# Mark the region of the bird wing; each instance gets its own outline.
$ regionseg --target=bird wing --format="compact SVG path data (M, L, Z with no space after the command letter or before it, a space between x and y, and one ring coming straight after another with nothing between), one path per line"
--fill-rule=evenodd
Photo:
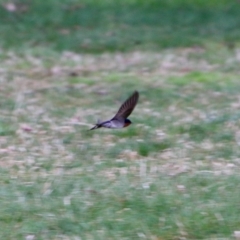
M117 119L122 118L120 119L125 119L131 114L135 107L138 101L139 95L138 91L136 91L122 104L117 113L113 118L113 119Z

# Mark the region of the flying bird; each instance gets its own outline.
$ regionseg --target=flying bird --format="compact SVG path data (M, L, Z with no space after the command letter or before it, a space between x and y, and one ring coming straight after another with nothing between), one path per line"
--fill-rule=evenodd
M92 130L103 127L106 128L123 128L129 126L132 122L128 119L127 118L132 112L134 109L138 101L139 95L138 91L135 91L121 106L116 114L111 120L103 121L98 121L94 127L89 130Z

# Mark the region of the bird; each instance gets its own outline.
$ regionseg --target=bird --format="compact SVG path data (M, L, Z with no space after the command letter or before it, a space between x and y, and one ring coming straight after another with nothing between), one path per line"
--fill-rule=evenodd
M92 130L97 129L102 127L107 128L119 129L122 128L129 126L132 122L128 119L127 118L132 112L134 109L138 101L139 97L139 93L138 91L134 91L132 95L123 103L116 114L112 119L105 121L98 121L95 125L95 126L88 130Z

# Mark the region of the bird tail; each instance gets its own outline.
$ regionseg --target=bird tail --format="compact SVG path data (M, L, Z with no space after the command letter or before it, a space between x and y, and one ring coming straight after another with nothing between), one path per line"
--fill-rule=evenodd
M99 128L100 128L100 126L96 124L93 128L92 128L88 130L93 130Z
M92 128L88 130L92 130L102 127L101 122L98 118L98 120L96 124L93 128Z

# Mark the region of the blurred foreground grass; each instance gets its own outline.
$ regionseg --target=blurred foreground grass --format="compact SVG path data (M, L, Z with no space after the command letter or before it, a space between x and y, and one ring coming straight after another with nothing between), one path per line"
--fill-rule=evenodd
M239 49L230 50L220 45L210 45L206 48L197 47L162 51L158 53L136 52L121 54L80 55L72 52L58 53L50 50L35 48L19 55L11 51L4 51L2 57L0 99L0 172L0 197L1 201L0 214L0 239L175 239L233 239L234 232L240 230L239 185L240 152L239 147L240 142L239 113L240 104L239 93L240 89L239 76ZM125 98L136 88L140 93L140 101L131 117L134 124L123 130L101 129L97 131L87 131L98 118L104 119L112 116Z

